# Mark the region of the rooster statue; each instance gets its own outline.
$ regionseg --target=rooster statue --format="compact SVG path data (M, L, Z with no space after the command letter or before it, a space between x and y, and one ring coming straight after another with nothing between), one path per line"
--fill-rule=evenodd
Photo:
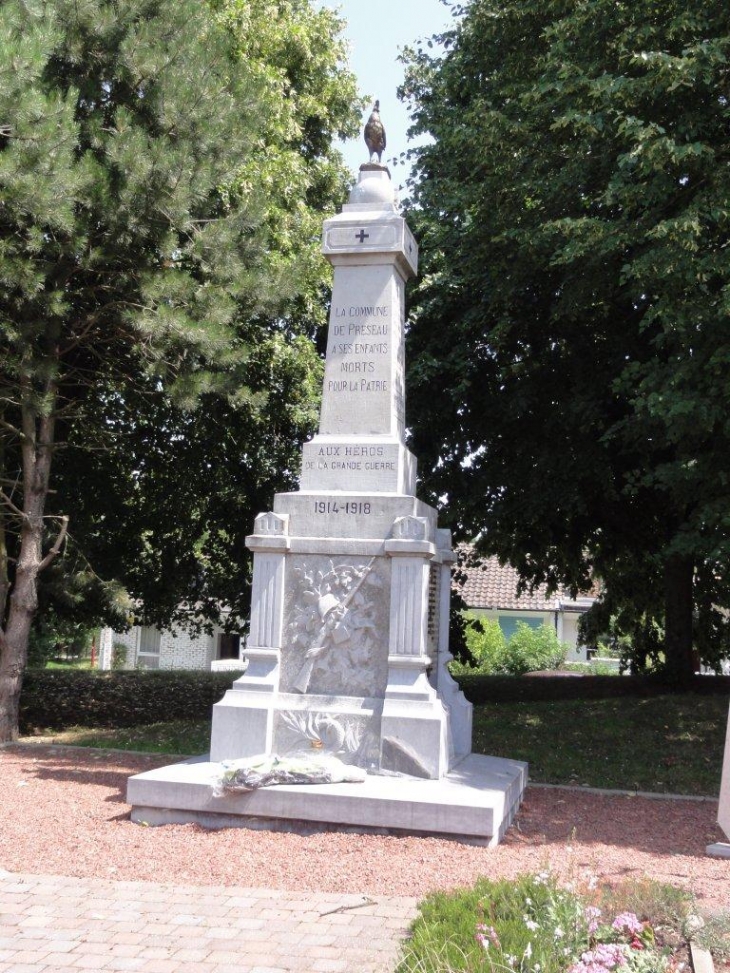
M379 100L376 100L374 104L373 109L364 129L364 139L370 153L370 161L373 162L376 155L378 164L382 164L382 154L386 147L386 135L385 130L380 118L379 105Z

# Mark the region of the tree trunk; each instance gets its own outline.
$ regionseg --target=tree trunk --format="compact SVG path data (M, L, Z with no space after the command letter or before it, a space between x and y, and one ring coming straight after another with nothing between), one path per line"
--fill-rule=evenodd
M665 566L665 645L666 675L673 685L680 687L691 682L695 670L693 654L693 592L694 564L691 557L674 556L669 558Z
M10 595L6 626L0 633L0 743L17 740L20 695L23 675L27 661L28 643L31 627L38 605L38 575L56 557L66 533L67 519L62 517L62 526L54 544L46 556L42 555L44 515L49 486L55 427L53 412L56 396L55 384L50 380L46 386L46 401L49 413L39 416L32 402L32 395L28 392L21 407L22 417L23 508L15 512L20 522L20 548Z

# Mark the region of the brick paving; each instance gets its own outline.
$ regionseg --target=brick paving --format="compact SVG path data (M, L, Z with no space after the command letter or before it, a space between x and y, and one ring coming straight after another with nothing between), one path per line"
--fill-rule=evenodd
M397 963L399 945L416 913L416 898L326 893L302 893L229 887L198 887L18 874L0 871L0 973L56 973L87 970L99 973L138 971L145 973L391 973Z

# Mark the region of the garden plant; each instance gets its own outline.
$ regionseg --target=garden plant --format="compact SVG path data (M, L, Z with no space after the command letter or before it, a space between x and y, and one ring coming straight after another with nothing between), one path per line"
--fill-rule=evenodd
M554 629L546 625L534 627L519 621L515 632L507 640L497 620L467 616L465 635L467 648L476 665L472 666L458 662L452 663L452 672L458 674L476 671L487 676L500 674L519 675L534 671L558 669L566 659L567 645L559 640Z
M509 881L480 880L473 888L432 895L421 904L421 914L415 922L397 973L475 973L479 971L530 973L665 973L682 968L686 947L685 930L701 924L688 922L693 910L691 895L681 890L647 880L629 883L616 889L598 887L595 879L563 886L547 871Z

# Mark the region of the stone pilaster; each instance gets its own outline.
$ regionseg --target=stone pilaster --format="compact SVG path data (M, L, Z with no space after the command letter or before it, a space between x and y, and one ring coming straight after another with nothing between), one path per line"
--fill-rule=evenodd
M440 573L439 596L438 643L437 661L434 670L434 684L449 713L450 736L454 759L459 760L471 752L473 708L472 704L467 700L448 670L448 663L454 660L449 645L451 586L451 576L452 566L456 559L451 543L451 534L449 530L440 529L435 531L440 563L438 569Z
M251 756L271 752L274 733L274 720L280 673L280 658L283 639L283 622L286 558L290 545L288 534L288 517L269 512L258 516L255 522L255 533L246 538L246 544L254 553L254 570L250 630L246 650L247 670L233 685L220 702L214 705L211 739L211 760L220 760Z
M433 663L427 652L430 563L436 554L436 547L428 539L429 524L427 518L407 516L395 519L390 538L384 544L385 553L392 559L391 580L391 600L388 672L381 725L381 765L386 769L432 778L442 776L448 769L449 743L448 714L436 691L428 682L427 669Z

